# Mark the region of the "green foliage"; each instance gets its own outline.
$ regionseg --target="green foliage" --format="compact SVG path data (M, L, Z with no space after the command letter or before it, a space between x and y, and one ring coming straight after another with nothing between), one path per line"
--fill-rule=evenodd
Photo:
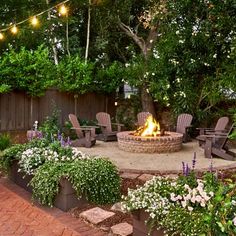
M92 72L94 67L93 63L87 62L87 63L78 55L74 55L76 56L68 57L66 58L59 63L58 68L58 72L59 78L58 83L57 85L60 90L64 91L68 91L77 93L82 94L89 91L93 91L94 88L93 83Z
M38 49L33 51L27 50L22 47L18 53L11 48L10 48L9 52L5 52L0 58L0 79L2 84L0 89L4 92L15 89L22 90L26 91L28 95L35 96L42 96L47 88L51 86L53 81L51 73L53 65L49 58L48 50L42 45L37 48Z
M236 231L235 203L236 197L236 185L232 182L224 183L217 179L214 173L206 172L202 179L197 178L193 171L189 175L180 177L176 179L171 179L163 177L155 177L151 180L145 183L145 185L136 190L131 190L128 192L128 196L124 197L123 207L129 211L140 209L144 209L150 216L148 223L149 227L166 229L165 230L166 235L183 235L187 236L192 235L210 235L208 236L220 235L224 236L229 235L235 235Z
M59 131L60 133L60 127L59 120L60 112L57 108L55 104L53 103L52 113L51 116L46 117L45 121L42 124L39 128L40 131L42 131L44 137L49 140L52 141L51 139L56 135L56 137Z
M119 200L120 194L120 181L119 176L117 170L113 164L109 161L104 159L97 158L93 159L80 160L76 162L54 163L49 162L39 167L32 180L30 184L33 188L33 198L40 200L41 204L53 205L53 201L55 197L59 190L59 182L62 177L66 177L72 184L79 198L83 195L90 201L98 204L113 203Z
M2 172L8 173L9 169L11 166L13 161L15 160L19 160L22 152L28 147L24 144L17 144L15 145L14 145L9 148L4 150L2 154L0 156L0 168Z
M200 120L208 116L210 111L222 101L226 100L235 89L236 84L233 78L235 50L235 24L233 23L236 19L236 15L232 10L232 1L228 0L224 2L206 1L196 1L194 5L187 1L167 1L166 5L168 18L165 18L159 29L161 34L154 50L159 53L155 56L156 66L156 76L150 80L150 89L155 98L159 100L165 99L165 103L169 105L176 114L187 112L193 114L196 119Z
M2 151L9 147L11 145L11 141L10 136L9 134L0 134L0 151Z
M116 119L120 122L118 123L124 124L127 129L128 130L132 130L138 128L134 125L137 121L137 113L141 111L141 102L139 97L135 95L133 95L128 99L119 100L118 105L116 112Z

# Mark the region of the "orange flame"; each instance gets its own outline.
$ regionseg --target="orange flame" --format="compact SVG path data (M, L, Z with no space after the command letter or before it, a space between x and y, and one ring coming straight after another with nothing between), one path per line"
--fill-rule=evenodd
M144 126L139 127L134 133L135 136L143 136L141 137L148 136L153 136L155 137L160 135L161 133L160 129L160 125L158 121L157 123L156 120L152 117L154 116L149 116L146 121L144 125Z

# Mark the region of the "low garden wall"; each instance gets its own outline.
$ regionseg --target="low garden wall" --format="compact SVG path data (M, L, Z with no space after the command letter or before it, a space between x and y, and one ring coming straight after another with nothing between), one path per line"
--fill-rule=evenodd
M59 192L55 198L54 202L54 206L62 210L63 211L67 211L72 208L77 207L81 207L87 203L86 199L84 198L79 199L77 198L75 190L73 188L71 183L65 178L61 178L60 183ZM18 171L19 167L18 162L14 161L12 166L10 170L9 176L12 181L29 192L32 193L32 188L29 184L29 183L33 177L32 175L26 175Z
M149 231L148 228L145 222L148 220L149 216L149 214L143 210L137 210L132 212L133 224L133 236L148 236L146 235L155 236L164 236L164 231L160 229L160 230L155 229L149 234L148 235Z

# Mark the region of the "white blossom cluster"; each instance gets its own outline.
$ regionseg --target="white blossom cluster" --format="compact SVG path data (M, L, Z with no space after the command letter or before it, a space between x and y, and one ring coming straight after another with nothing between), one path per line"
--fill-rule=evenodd
M168 213L170 208L175 203L170 202L168 198L161 193L161 188L165 193L165 189L172 185L169 179L160 177L155 177L151 180L146 182L143 187L133 190L129 189L128 191L128 195L124 198L123 196L124 202L122 202L122 209L126 211L130 211L140 209L145 209L146 212L149 212L151 218L155 218Z
M65 152L61 153L53 150L49 147L45 148L34 147L26 150L22 153L20 157L19 164L20 168L17 170L20 172L24 172L24 173L29 175L34 174L36 168L43 164L46 161L51 161L55 162L64 161L73 161L87 159L88 159L92 158L88 155L80 151L75 148L65 147Z
M23 172L29 175L33 174L34 173L36 168L40 165L43 164L44 160L45 160L42 154L43 153L43 149L42 148L34 147L26 150L22 153L20 158L19 163L20 168L18 170L19 172Z
M185 184L184 188L188 192L182 195L180 194L171 193L170 196L171 201L175 202L179 202L182 206L183 208L187 208L189 211L193 211L194 204L195 205L199 205L202 207L206 207L207 202L214 196L214 193L212 192L207 193L204 189L204 184L202 180L198 179L197 182L198 182L198 186L195 188L191 189L189 185Z

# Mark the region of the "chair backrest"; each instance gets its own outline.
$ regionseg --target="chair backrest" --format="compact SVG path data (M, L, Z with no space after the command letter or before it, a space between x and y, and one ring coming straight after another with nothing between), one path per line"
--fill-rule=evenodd
M75 130L76 134L77 134L78 138L82 138L84 137L83 133L81 129L77 129L80 128L80 125L77 118L74 114L69 114L69 119L72 125Z
M229 119L228 117L223 117L219 118L214 129L216 131L221 131L225 130L226 126L228 125Z
M96 118L99 124L104 125L105 125L107 126L103 129L101 130L107 133L112 132L111 119L109 114L104 112L100 112L96 114Z
M137 114L138 126L143 126L145 123L147 119L150 115L153 115L149 112L141 112Z
M216 144L219 148L224 149L226 144L228 140L229 135L231 135L236 127L236 124L232 124L232 125L228 131L228 134L227 132L224 138L215 139L217 140L215 142Z
M180 133L185 134L186 130L186 127L190 126L193 118L194 117L190 114L182 113L184 114L180 114L177 119L177 121L176 132Z

